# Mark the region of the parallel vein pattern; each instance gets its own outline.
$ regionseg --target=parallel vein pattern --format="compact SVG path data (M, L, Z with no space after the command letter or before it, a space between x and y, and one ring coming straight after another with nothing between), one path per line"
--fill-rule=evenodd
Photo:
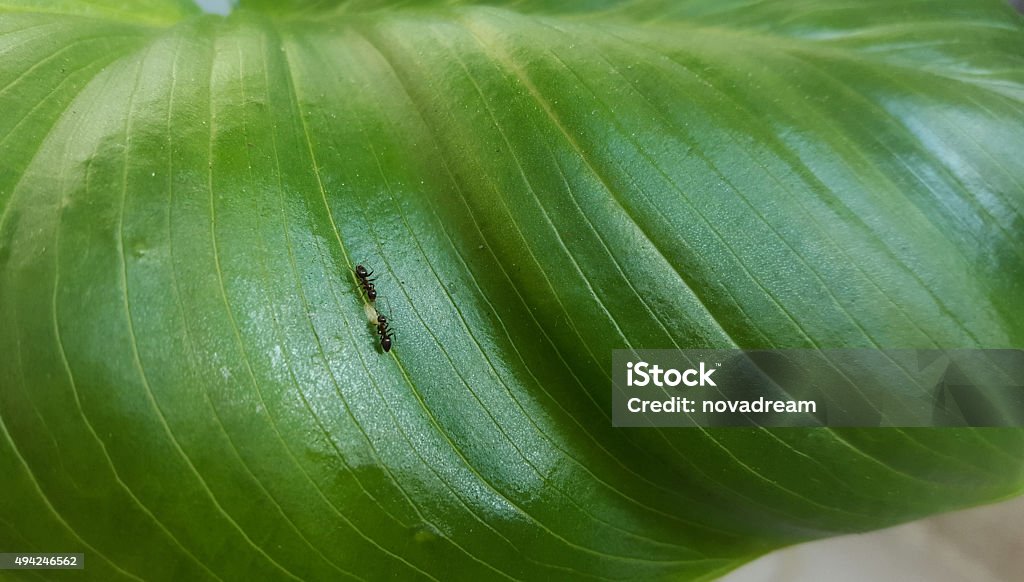
M939 14L926 2L588 0L584 2L311 1L247 2L227 19L202 15L188 2L152 0L131 7L109 0L0 1L0 420L0 549L86 552L93 580L534 580L707 579L781 545L843 532L862 531L1017 493L1024 487L1024 433L1017 430L898 431L614 430L608 410L611 349L690 347L1024 347L1024 180L1024 65L1021 18L1002 2L955 2ZM351 270L360 263L378 272L379 309L397 329L396 350L382 355Z

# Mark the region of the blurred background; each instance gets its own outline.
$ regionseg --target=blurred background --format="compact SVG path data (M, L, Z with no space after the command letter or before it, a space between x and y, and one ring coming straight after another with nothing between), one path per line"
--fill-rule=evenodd
M1000 503L942 515L876 532L845 536L796 546L767 555L722 578L722 582L819 582L824 579L833 582L891 581L910 582L1016 582L1024 580L1024 497Z

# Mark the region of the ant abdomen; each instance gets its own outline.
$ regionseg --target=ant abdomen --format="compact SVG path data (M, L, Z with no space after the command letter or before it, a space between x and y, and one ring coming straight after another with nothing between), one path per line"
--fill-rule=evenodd
M355 273L369 301L372 302L376 300L377 294L373 283L374 279L369 278L373 273L369 271L362 265L356 265Z
M392 339L394 336L394 332L390 330L389 323L386 316L382 315L378 315L377 322L377 332L380 336L380 343L381 347L384 352L389 352L392 346Z

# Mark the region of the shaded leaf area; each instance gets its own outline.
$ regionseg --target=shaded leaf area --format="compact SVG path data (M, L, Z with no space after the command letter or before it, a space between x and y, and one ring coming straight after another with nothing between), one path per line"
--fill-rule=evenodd
M0 546L18 551L83 551L89 566L78 576L95 579L692 579L713 577L773 548L812 538L874 528L1018 493L1024 482L1024 433L1018 430L615 430L609 421L610 350L619 348L724 347L1024 347L1024 169L1016 158L1024 144L1021 20L1005 3L964 1L943 9L907 2L588 2L569 10L533 1L476 6L445 3L292 3L290 17L241 8L228 19L199 15L185 3L151 2L130 14L121 2L0 2L0 489ZM359 263L376 271L379 309L394 323L396 348L382 355L351 271Z

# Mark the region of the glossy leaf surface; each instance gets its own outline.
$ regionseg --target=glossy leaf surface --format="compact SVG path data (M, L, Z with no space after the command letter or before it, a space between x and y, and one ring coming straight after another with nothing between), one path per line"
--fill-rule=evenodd
M88 566L77 576L96 580L383 579L709 579L775 547L823 536L870 529L1019 493L1024 485L1024 432L1017 430L618 430L610 427L610 350L627 347L1024 347L1024 70L1022 18L1003 2L833 1L717 1L459 2L246 2L225 20L174 1L2 0L0 6L0 550L86 553ZM360 263L375 271L380 309L396 331L394 350L382 355L352 271Z

